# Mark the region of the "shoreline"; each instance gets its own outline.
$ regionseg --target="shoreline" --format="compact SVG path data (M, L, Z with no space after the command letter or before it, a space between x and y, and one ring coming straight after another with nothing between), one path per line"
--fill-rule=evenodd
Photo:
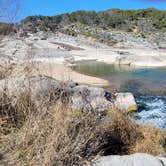
M77 61L90 60L94 60L99 62L103 62L107 64L125 65L126 67L141 68L153 68L162 67L166 66L166 55L165 50L155 49L149 47L139 46L137 41L133 47L134 48L128 47L122 47L122 44L127 44L120 42L113 46L108 46L102 43L87 38L79 37L81 38L73 37L60 33L48 35L44 41L43 39L44 33L38 33L36 34L32 34L28 37L24 39L11 36L6 36L2 41L3 47L0 48L0 52L4 54L4 59L12 58L13 62L20 63L28 63L30 56L30 61L35 62L35 68L33 69L40 68L32 74L42 74L47 75L59 80L72 80L79 83L100 86L111 86L111 81L104 78L96 77L87 75L74 71L67 65L71 65ZM19 64L17 70L23 70ZM13 74L17 76L17 72Z
M137 68L149 68L166 67L166 60L165 56L166 56L165 50L161 50L145 49L139 49L135 48L131 49L123 49L111 48L109 49L93 49L80 51L76 51L74 50L70 52L76 62L79 61L89 60L101 62L108 64L122 65L126 65L131 66Z
M159 95L164 96L166 95L166 91L165 90L166 86L161 82L156 74L156 73L160 74L163 73L164 75L163 70L164 72L166 68L164 67L153 68L149 67L144 68L128 66L110 65L110 68L109 65L102 62L86 61L85 66L80 64L85 63L83 62L79 62L76 67L73 67L73 70L78 72L82 74L85 74L91 76L95 76L104 79L108 80L110 84L104 88L111 90L115 90L120 92L123 91L129 91L136 95L152 95L157 96ZM143 75L145 70L145 75L149 76L147 77L140 77L140 74L131 76L131 73L134 72L134 71L140 73L140 71ZM154 71L154 77L151 77L151 72ZM103 70L97 69L95 68L101 68L99 67L103 68ZM115 73L114 75L111 70L114 70L116 74ZM100 73L99 75L97 74L96 76L96 72ZM123 72L123 75L119 74ZM89 71L89 73L87 69L91 70ZM160 69L165 69L160 71ZM165 77L161 79L166 79ZM112 73L112 74L109 74L109 72ZM149 73L150 75L147 74Z
M148 81L143 79L132 79L128 81L128 83L124 81L123 78L120 78L112 76L109 80L108 78L94 76L82 73L78 71L73 70L71 67L67 66L64 64L57 63L50 61L45 62L35 61L35 58L33 61L18 65L16 65L11 76L11 77L26 76L33 76L42 75L54 78L55 79L61 81L69 82L71 81L76 82L80 84L92 86L101 87L106 89L110 91L125 92L130 92L134 94L135 95L139 94L146 95L161 96L165 96L166 92L165 90L165 86L160 84L159 86L153 82ZM128 90L123 86L128 84L129 88ZM29 74L29 70L25 71L26 68L32 69L30 73ZM138 91L134 91L136 85Z
M105 86L109 86L109 81L106 80L101 78L90 76L74 71L69 67L63 64L62 64L47 62L41 63L43 62L39 62L35 64L35 68L36 66L40 72L40 74L45 74L43 75L49 76L56 79L60 81L73 81L81 84L85 84L94 86L98 86L102 87ZM34 74L38 74L37 72Z

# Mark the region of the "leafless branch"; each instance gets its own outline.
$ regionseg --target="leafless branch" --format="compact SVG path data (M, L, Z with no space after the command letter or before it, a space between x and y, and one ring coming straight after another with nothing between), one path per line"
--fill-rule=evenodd
M0 22L9 22L7 23L15 22L15 21L19 15L20 9L20 1L18 0L0 0Z

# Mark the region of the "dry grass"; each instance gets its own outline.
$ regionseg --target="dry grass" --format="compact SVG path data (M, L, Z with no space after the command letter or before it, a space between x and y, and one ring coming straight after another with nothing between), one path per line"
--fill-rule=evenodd
M143 126L139 126L139 127L142 132L143 138L145 139L141 139L137 141L134 147L131 147L130 152L131 153L139 152L151 154L156 155L164 153L164 148L163 148L165 143L164 142L164 132L161 130L150 125L145 125Z
M15 65L14 63L6 62L2 64L0 64L0 80L3 79L4 79L11 75Z
M15 107L11 109L7 108L3 111L13 111L13 114L4 114L0 116L7 119L7 121L1 121L1 129L6 128L9 130L3 130L0 135L0 164L5 165L32 165L36 166L38 165L42 166L62 165L66 166L79 165L89 165L93 159L100 155L123 154L128 154L136 152L144 152L152 154L159 154L163 152L164 138L162 131L151 126L140 126L136 124L128 117L123 114L119 111L114 109L107 112L107 114L99 117L99 116L89 113L84 113L78 110L71 110L67 104L63 106L60 102L52 107L44 107L36 108L30 98L30 94L26 92L20 96L19 100Z

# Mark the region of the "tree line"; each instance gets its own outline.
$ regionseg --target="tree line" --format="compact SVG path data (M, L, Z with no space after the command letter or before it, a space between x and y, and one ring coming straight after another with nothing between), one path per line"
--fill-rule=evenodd
M99 26L104 28L108 28L124 30L130 31L134 26L138 26L142 31L150 31L159 30L166 31L166 11L164 10L160 10L152 8L147 8L149 9L131 10L127 10L113 9L101 12L89 11L77 11L72 13L68 13L54 16L30 16L21 21L21 25L23 25L30 30L34 31L34 32L38 30L45 31L56 31L57 29L69 24L78 23L86 25L95 26Z

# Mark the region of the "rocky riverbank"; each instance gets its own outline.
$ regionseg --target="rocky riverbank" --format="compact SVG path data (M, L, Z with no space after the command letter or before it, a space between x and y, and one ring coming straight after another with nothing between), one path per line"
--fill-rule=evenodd
M21 37L9 35L2 38L0 46L0 55L1 63L2 67L7 65L8 63L12 64L33 63L33 68L39 68L38 71L40 70L40 74L43 74L51 76L59 80L63 81L63 79L68 80L72 79L72 80L80 83L98 85L103 86L108 85L108 81L94 77L86 76L74 72L66 67L67 66L74 65L76 61L85 60L94 60L109 63L128 65L132 66L132 65L140 67L147 66L151 66L155 67L160 66L166 66L166 61L165 50L156 48L149 42L145 49L145 45L139 45L141 39L136 39L133 34L127 34L123 35L123 32L119 33L115 32L111 32L115 38L123 37L128 35L131 37L125 38L126 42L119 41L116 45L110 46L106 44L101 43L90 38L86 38L83 36L78 37L74 37L57 32L56 34L50 33L45 33L39 32L35 34L29 34L28 37ZM21 71L19 66L14 72L14 75L16 75L17 71ZM124 45L127 44L125 48L117 46L120 44ZM131 40L135 43L132 45L128 44ZM20 67L23 68L23 66Z
M119 154L141 152L150 153L156 155L164 152L164 135L162 130L151 127L145 127L134 123L132 118L131 122L125 114L139 109L132 93L117 93L97 87L100 86L108 85L108 81L94 77L82 75L71 70L67 66L74 65L75 61L80 60L96 60L111 63L115 63L129 65L139 65L140 63L146 66L161 66L165 65L165 53L161 50L155 49L155 54L151 55L154 50L150 47L143 52L144 47L138 48L128 48L126 53L126 49L109 46L88 38L80 37L73 37L59 33L52 34L35 33L37 34L31 34L27 37L10 36L5 36L2 40L0 46L1 71L0 90L0 94L1 112L2 116L0 123L2 126L2 133L3 143L0 147L0 154L3 164L16 162L15 159L25 162L25 155L27 160L36 163L40 162L35 155L49 155L54 158L56 153L50 151L50 144L57 150L57 154L56 162L83 162L79 155L85 158L91 157L103 151L103 154ZM116 161L119 157L102 158L97 160L96 164L104 164L114 161L114 163L119 165L119 162L134 162L141 158L146 165L151 162L156 163L160 166L164 159L155 158L144 154L134 156L132 160L128 160L130 156ZM10 132L11 127L21 139L18 141L16 137L11 136ZM21 151L13 157L13 153L10 154L9 149L16 153L18 146ZM2 145L5 143L9 144L8 140L12 140L12 145L6 148ZM60 103L64 104L66 108L53 108ZM34 156L27 156L26 154L30 149ZM57 143L61 147L65 147L66 151L64 152L64 148L56 149ZM116 109L121 111L116 111L121 115L115 116ZM43 150L43 145L47 145L46 150ZM47 162L45 159L40 165ZM3 133L8 134L5 138ZM88 146L88 157L86 150ZM72 152L72 156L67 156ZM26 135L26 142L24 136L24 135ZM114 113L110 112L112 109Z
M58 32L54 34L52 33L46 33L39 32L35 34L31 34L27 37L7 36L2 39L0 47L1 57L2 59L2 55L7 56L14 60L15 59L20 60L22 59L35 58L38 60L46 60L47 58L57 63L64 63L68 62L69 64L79 60L94 60L101 61L107 63L112 63L128 65L139 66L151 66L155 67L160 66L166 66L166 61L165 50L153 45L148 39L143 39L149 44L144 44L140 45L141 41L142 41L141 37L136 37L133 33L119 32L115 32L111 32L114 36L114 37L119 39L122 38L123 42L119 40L115 45L111 46L99 42L92 39L93 38L88 38L83 36L75 37L63 34ZM133 42L135 44L130 44Z

